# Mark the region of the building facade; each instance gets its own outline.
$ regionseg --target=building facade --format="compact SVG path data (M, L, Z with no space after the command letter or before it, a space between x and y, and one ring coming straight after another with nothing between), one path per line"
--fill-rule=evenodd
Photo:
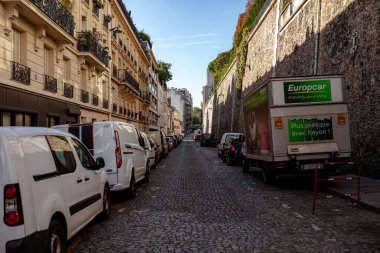
M57 124L80 123L107 120L114 120L130 122L143 131L148 131L152 122L154 126L157 119L150 114L154 103L154 89L149 89L152 51L139 37L129 13L121 0L90 0L72 1L64 6L57 0L46 1L28 0L5 0L0 2L0 42L0 125L35 126L44 126L49 127Z
M168 97L172 98L171 99L171 105L177 109L180 115L180 119L182 123L182 132L186 132L191 129L192 125L192 97L188 90L184 88L180 89L176 88L170 88L168 92Z

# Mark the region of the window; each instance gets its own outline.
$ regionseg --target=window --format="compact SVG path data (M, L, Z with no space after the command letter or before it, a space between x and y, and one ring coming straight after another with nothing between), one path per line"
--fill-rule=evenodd
M46 136L47 139L54 158L55 163L57 168L57 172L65 174L66 173L70 173L75 171L76 167L75 159L69 144L66 138L62 136Z
M31 114L24 113L8 112L0 112L0 126L35 126L36 124L35 115Z
M64 58L63 63L63 82L68 83L72 80L70 80L71 72L71 63L69 59Z
M13 32L13 61L19 63L21 63L21 58L20 54L21 50L20 44L21 35L20 37L20 32L14 29Z
M83 31L87 31L87 17L83 16L82 15L81 24L81 29L82 33Z
M87 169L91 169L94 168L95 163L94 160L84 145L77 140L76 139L72 139L74 148L83 167Z
M53 50L46 47L44 49L44 74L52 76L53 74L53 70L54 66L53 61L54 63L53 56Z
M59 119L57 117L47 116L46 119L46 127L52 127L58 124L59 123Z

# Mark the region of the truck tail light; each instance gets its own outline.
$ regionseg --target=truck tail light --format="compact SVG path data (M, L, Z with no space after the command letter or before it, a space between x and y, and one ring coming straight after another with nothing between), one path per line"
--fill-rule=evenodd
M21 197L19 186L18 184L13 184L9 185L4 186L4 217L3 219L6 225L11 226L16 226L21 225L24 223L22 210Z
M277 162L279 163L274 163L273 166L275 169L282 169L287 168L287 164L285 163Z
M122 163L122 157L120 143L119 136L117 131L114 131L114 135L116 146L115 151L116 163L118 170L121 167Z
M338 113L338 124L346 124L346 114L344 113Z
M274 117L275 119L275 128L283 128L282 117Z

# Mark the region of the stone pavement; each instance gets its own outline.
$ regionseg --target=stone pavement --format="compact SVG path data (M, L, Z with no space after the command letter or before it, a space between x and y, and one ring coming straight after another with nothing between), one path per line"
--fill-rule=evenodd
M315 215L311 214L312 202L312 188L301 183L287 184L274 187L265 185L260 177L242 172L241 166L227 166L218 158L214 148L201 148L198 143L187 141L171 152L168 157L152 172L149 184L139 184L136 198L132 200L125 200L123 194L113 194L113 209L111 218L105 222L93 222L73 238L68 245L69 252L219 252L379 252L380 242L380 215L365 209L354 208L349 202L338 198L318 203Z
M360 193L361 205L365 207L378 213L380 213L380 180L368 178L369 177L361 177L360 189ZM357 180L352 181L337 181L331 182L325 187L329 190L338 193L342 194L351 193L356 193L357 189ZM354 197L350 197L351 200L356 200L356 196L352 196ZM355 175L349 175L353 177Z

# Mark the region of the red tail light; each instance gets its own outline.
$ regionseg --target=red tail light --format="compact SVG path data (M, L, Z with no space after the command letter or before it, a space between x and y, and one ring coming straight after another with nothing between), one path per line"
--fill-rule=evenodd
M232 154L233 152L234 154L235 150L234 146L230 146L230 148L229 149Z
M5 223L9 226L13 226L22 225L24 222L23 217L21 200L21 196L18 184L14 184L10 185L6 185L4 188L4 217L3 219Z
M282 169L287 168L287 164L285 163L274 163L273 167L276 169Z
M118 133L117 131L114 131L114 135L116 146L115 150L116 162L117 168L120 168L122 164L122 157L120 143Z

